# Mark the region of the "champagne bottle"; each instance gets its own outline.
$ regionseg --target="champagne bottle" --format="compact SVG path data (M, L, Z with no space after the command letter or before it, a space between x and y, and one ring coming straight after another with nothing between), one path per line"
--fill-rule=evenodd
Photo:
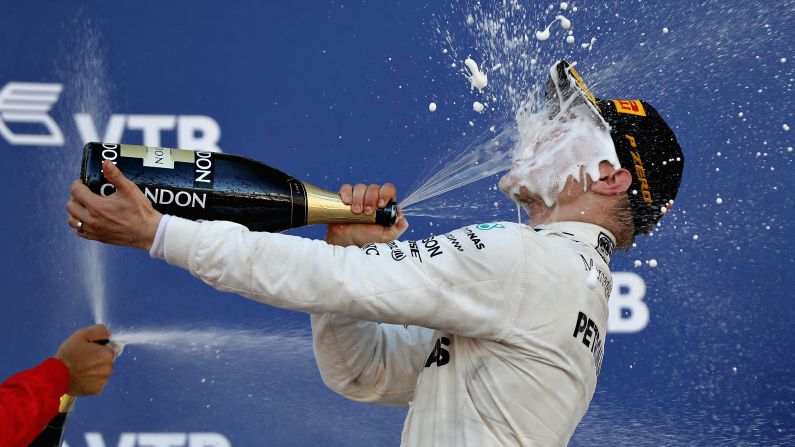
M385 226L394 225L397 217L397 205L391 202L370 216L353 214L336 193L313 186L260 162L231 154L120 144L89 143L84 146L81 174L82 181L95 193L107 196L116 190L102 175L102 161L109 160L118 166L126 177L136 184L159 212L195 220L225 220L239 223L254 231L277 232L306 225L326 223L375 223Z
M65 393L60 400L59 413L51 419L47 426L29 445L29 447L59 447L62 445L65 427L68 416L74 405L75 397Z

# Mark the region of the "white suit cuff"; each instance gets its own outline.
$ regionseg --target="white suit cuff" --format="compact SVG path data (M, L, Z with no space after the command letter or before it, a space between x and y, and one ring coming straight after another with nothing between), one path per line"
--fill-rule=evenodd
M201 223L190 220L174 216L172 215L164 232L163 257L167 262L190 271L190 266L189 264L192 246L198 235Z
M165 232L169 221L171 217L170 215L164 214L159 222L155 237L149 252L150 257L155 258L161 259L165 259L164 255L165 245Z

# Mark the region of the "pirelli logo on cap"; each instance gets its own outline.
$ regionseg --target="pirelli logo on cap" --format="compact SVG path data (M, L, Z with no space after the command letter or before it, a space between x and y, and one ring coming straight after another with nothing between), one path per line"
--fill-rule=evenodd
M636 176L640 185L641 193L644 203L652 203L652 198L647 178L646 179L645 170L642 160L638 151L637 150L637 143L635 139L632 135L625 135L625 137L629 142L632 149L630 153L632 157Z
M642 103L638 100L617 99L613 101L616 107L617 112L627 114L642 116L646 116Z
M587 85L574 68L573 66L569 66L568 69L575 81L577 85L584 94L590 103L599 110L594 95L590 91Z

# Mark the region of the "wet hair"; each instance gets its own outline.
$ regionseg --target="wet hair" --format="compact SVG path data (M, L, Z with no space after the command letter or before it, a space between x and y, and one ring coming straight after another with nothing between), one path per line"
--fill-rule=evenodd
M630 249L635 240L634 223L633 210L628 195L622 195L620 200L616 203L612 211L611 216L614 226L612 231L616 239L616 249L620 251Z

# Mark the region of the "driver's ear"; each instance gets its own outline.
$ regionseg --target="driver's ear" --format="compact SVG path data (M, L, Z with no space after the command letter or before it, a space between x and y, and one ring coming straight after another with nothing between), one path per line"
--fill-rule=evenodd
M621 168L608 173L607 173L591 185L591 190L596 193L604 195L616 195L626 193L630 186L632 181L632 175L627 169Z

